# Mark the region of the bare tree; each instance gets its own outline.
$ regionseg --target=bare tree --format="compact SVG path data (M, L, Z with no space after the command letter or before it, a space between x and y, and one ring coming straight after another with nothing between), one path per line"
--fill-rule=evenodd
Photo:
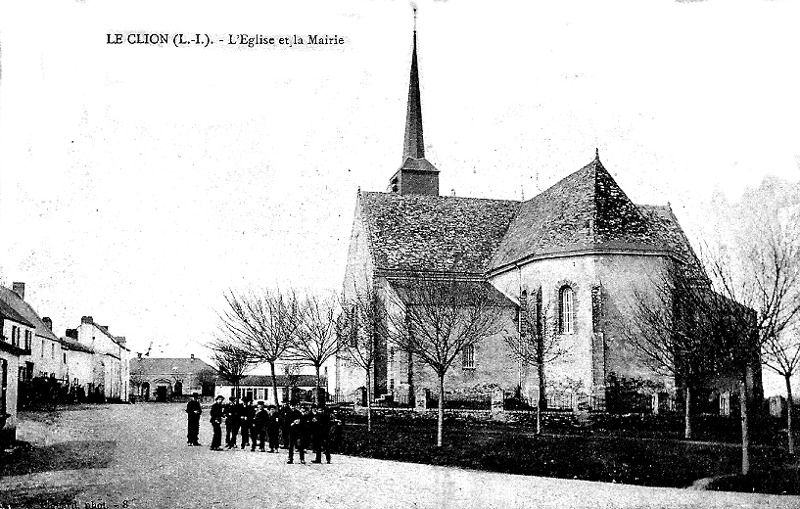
M376 358L379 345L386 341L388 334L388 313L386 304L371 285L366 285L359 291L355 291L352 297L342 301L343 313L338 325L339 349L344 355L346 362L364 371L366 381L367 411L367 431L371 433L372 427L371 411L372 397L372 385Z
M258 361L269 363L271 371L274 398L277 405L278 397L275 369L275 363L282 358L295 339L295 335L301 320L300 306L294 292L283 292L279 290L265 290L260 292L252 291L237 294L232 291L225 295L227 307L220 316L222 333L246 351Z
M537 370L538 390L536 422L536 434L540 434L542 426L541 411L547 407L546 390L546 366L568 352L559 341L560 337L556 332L553 324L549 323L548 316L542 305L541 288L533 296L529 296L524 291L520 299L519 333L504 334L505 342L514 356L525 366L535 366Z
M285 363L283 366L283 370L286 381L286 383L288 394L288 399L291 401L294 397L295 390L299 383L302 366L296 363Z
M783 334L800 319L800 248L796 237L786 227L795 228L794 223L788 223L784 227L767 225L759 235L752 235L741 248L736 258L728 256L726 252L708 250L712 276L721 294L753 311L746 322L734 324L742 338L749 342L742 349L751 354L740 358L740 407L742 414L742 474L749 473L749 439L746 383L753 378L751 357L758 358L763 350L770 359L770 345L780 348ZM747 348L751 342L753 347Z
M653 277L648 288L636 288L633 292L631 306L633 311L622 329L627 342L635 347L644 362L656 373L673 378L684 391L684 438L692 439L692 416L691 412L693 389L721 370L720 341L712 333L715 321L724 313L715 297L708 280L700 273L702 269L675 261L668 262L664 271Z
M443 426L445 387L444 378L453 362L465 347L473 347L485 338L501 332L502 306L505 302L489 285L482 282L470 282L451 280L434 280L416 276L416 278L392 283L397 290L396 306L403 312L390 314L392 324L390 340L401 349L412 353L433 370L439 380L439 395L437 429L437 446L441 447L443 440Z
M217 339L207 346L211 351L211 360L222 378L232 383L234 387L234 393L238 398L239 394L239 385L241 381L251 369L255 366L256 360L250 351L243 347L237 342L224 339Z
M796 373L800 359L800 332L795 331L785 331L781 334L768 338L764 345L762 361L765 366L784 378L787 397L787 422L788 448L789 454L794 454L793 421L793 410L794 402L791 384L791 378Z
M320 372L321 366L337 353L339 349L339 343L336 332L336 320L337 312L332 300L318 297L314 295L307 295L301 302L302 317L300 325L295 336L295 341L289 349L286 359L315 367L315 385L314 402L319 403L318 399L321 385Z

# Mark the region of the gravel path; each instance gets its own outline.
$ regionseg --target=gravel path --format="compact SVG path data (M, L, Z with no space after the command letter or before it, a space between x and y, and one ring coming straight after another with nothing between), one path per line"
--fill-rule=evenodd
M495 507L612 508L621 507L717 507L721 508L780 507L800 508L800 498L645 487L510 475L334 455L332 465L287 465L285 452L274 454L238 450L215 452L209 450L211 431L206 411L201 422L200 447L186 447L184 406L168 404L141 404L100 406L62 412L54 419L22 418L18 434L20 439L44 445L76 441L101 441L113 447L113 458L107 468L53 471L0 478L0 505L3 509L20 494L74 493L79 507L112 507L180 508L345 507L350 508Z

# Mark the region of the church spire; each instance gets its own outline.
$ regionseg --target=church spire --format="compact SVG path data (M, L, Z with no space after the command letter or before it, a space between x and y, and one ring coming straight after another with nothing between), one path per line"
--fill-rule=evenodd
M425 157L424 152L424 148L422 118L421 103L417 57L417 36L415 27L413 38L413 44L409 86L407 110L404 141L403 158L408 158L421 159ZM416 8L415 10L415 22L416 20Z
M403 161L399 170L393 175L388 188L388 192L395 192L403 195L410 194L439 196L439 185L438 170L425 158L422 119L421 100L417 54L416 7L414 7L414 29L406 121L405 126L403 154Z

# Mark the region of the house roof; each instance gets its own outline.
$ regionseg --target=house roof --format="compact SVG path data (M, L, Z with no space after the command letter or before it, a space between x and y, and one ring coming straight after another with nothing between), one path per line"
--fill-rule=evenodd
M493 253L501 241L519 206L519 202L456 197L448 197L365 192L360 194L361 211L366 222L376 267L385 270L447 272L483 274Z
M26 319L4 300L0 298L0 317L5 318L30 327L36 327L31 322Z
M239 382L239 386L244 387L250 386L257 387L272 387L272 377L268 375L251 375L245 377ZM301 387L312 387L316 385L316 377L313 375L299 374L296 386ZM276 375L277 387L288 387L288 378L284 375ZM217 380L217 385L222 386L231 386L230 382L223 379ZM321 377L321 385L325 386L325 378Z
M4 302L13 309L35 328L37 336L57 342L60 342L60 340L49 327L47 327L39 316L28 303L21 299L13 290L0 286L0 301Z
M62 337L60 340L62 344L62 348L67 350L78 351L92 354L95 353L93 349L90 346L82 344L81 343L70 338Z
M490 303L502 307L516 307L516 303L512 301L487 281L448 280L428 280L421 284L416 280L389 280L390 284L404 304L409 305L423 303L435 299L448 300L453 297L458 305L467 305L475 298L481 299L485 296Z
M116 344L120 347L130 352L130 350L125 344L125 337L118 337L113 335L109 332L107 327L98 324L92 320L88 323L112 340L112 342Z
M196 358L167 358L138 357L130 359L130 372L139 375L152 375L178 373L195 373L206 370L216 371L212 367L200 359Z

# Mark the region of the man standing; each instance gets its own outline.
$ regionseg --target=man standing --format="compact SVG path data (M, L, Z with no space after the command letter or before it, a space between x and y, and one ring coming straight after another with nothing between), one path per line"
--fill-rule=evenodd
M255 408L253 405L252 398L246 396L244 399L244 405L241 409L240 423L242 440L241 447L243 449L248 445L251 437L251 429L253 426L253 420L255 413ZM255 435L253 432L252 439L255 440Z
M330 462L329 435L330 431L330 418L323 404L319 404L318 407L314 407L313 414L311 420L312 441L315 458L311 463L321 463L321 454L324 449L327 464L331 463Z
M218 451L222 450L221 445L221 425L222 421L225 417L225 406L223 405L224 397L220 395L215 398L215 403L211 406L210 413L210 420L213 430L213 436L210 449L213 450Z
M202 408L200 403L198 400L198 393L193 393L190 400L188 401L186 411L188 417L187 432L187 444L190 446L200 446L199 441L199 430L200 416L202 413Z
M240 425L240 418L242 411L242 405L239 403L238 398L231 396L226 409L226 449L235 449Z
M281 417L278 412L276 407L270 404L269 408L267 424L267 429L266 427L269 443L270 453L278 452L279 446L278 438L281 425Z
M284 448L289 448L289 439L291 420L289 420L289 415L291 411L290 405L288 400L284 400L283 404L279 412L280 426L282 446Z
M263 401L259 401L252 418L251 436L250 438L252 442L251 451L254 452L256 448L256 443L257 441L261 452L265 452L265 441L269 417L269 413L265 409Z
M287 434L288 444L288 459L287 464L292 464L294 456L294 449L297 444L299 449L300 463L305 464L304 436L306 428L307 419L298 409L298 405L296 401L292 401L291 407L286 414L286 418L289 425L289 430Z

